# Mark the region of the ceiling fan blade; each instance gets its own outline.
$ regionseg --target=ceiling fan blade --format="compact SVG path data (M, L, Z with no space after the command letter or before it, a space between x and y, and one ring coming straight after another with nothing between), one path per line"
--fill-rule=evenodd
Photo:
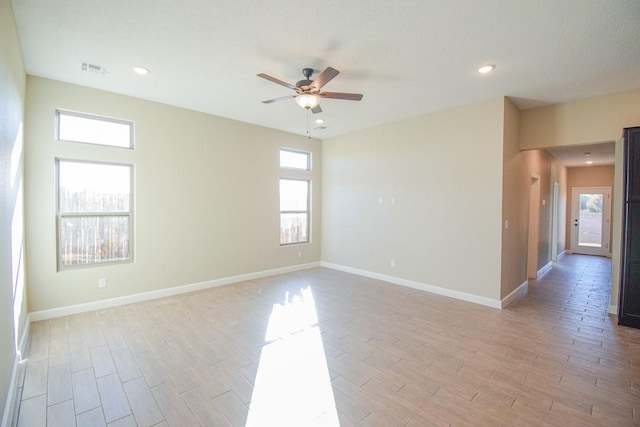
M297 96L295 95L288 95L286 96L280 97L268 100L262 101L262 103L269 104L271 103L283 101L295 98Z
M318 75L316 79L312 82L310 86L315 87L318 91L331 80L336 77L339 73L339 71L331 67L328 67Z
M323 98L335 99L348 100L359 101L363 98L363 94L348 93L332 92L320 92L322 93L317 94Z
M295 86L278 79L263 73L259 73L261 74L257 74L257 76L273 82L291 89L294 90L298 89Z
M321 109L320 105L318 105L310 110L314 114L321 113L322 111L322 107Z

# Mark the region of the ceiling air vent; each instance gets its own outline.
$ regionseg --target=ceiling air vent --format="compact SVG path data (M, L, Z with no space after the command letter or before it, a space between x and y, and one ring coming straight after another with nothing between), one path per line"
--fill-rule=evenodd
M319 130L323 130L327 128L326 126L316 126L318 127L314 127L314 129Z
M82 71L90 72L105 75L109 72L109 68L99 65L83 61L81 64L81 67Z

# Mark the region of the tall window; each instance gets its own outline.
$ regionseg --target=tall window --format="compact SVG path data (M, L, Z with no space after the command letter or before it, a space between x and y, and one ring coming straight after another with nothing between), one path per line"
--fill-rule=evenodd
M288 170L287 174L300 178L280 177L280 245L286 245L304 243L308 243L310 234L310 185L309 172L311 168L311 153L292 149L280 148L280 169Z
M131 243L133 182L133 165L115 164L57 159L58 264L60 268L74 266L129 261L132 257Z
M280 244L284 245L309 242L309 190L310 182L307 180L280 178Z

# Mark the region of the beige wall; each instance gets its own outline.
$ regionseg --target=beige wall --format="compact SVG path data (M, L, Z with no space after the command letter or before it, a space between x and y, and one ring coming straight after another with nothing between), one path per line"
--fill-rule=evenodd
M326 262L496 300L500 298L500 272L502 197L502 152L504 99L498 99L438 112L323 141L323 228L322 259ZM390 261L395 260L396 266L391 268Z
M544 150L530 150L522 152L528 177L532 173L540 176L540 189L539 210L538 251L537 270L541 269L551 261L552 245L552 227L553 187L554 181L558 183L560 188L559 197L559 238L558 247L562 247L564 240L562 231L566 216L565 211L562 207L566 198L566 167L559 161Z
M503 169L502 240L501 298L505 298L527 279L529 215L530 211L529 198L532 182L532 173L540 177L540 197L538 201L538 219L537 270L545 266L551 259L552 231L553 187L554 182L559 184L558 221L559 230L558 253L564 250L564 233L566 194L566 167L543 150L519 151L519 129L521 113L507 98L505 101ZM505 221L509 223L505 229Z
M23 180L22 128L24 113L25 91L25 73L10 0L0 0L0 350L0 423L10 422L12 411L11 401L14 391L10 386L14 367L18 367L17 345L27 329L27 318L23 271L22 185Z
M555 168L554 168L557 172L553 179L559 183L558 214L557 246L556 249L557 254L559 255L565 251L567 243L566 238L566 217L568 216L567 201L569 199L568 180L568 169L563 164L556 160L554 160Z
M568 213L566 221L566 235L567 249L569 249L571 236L570 236L573 218L571 216L571 192L574 187L609 187L614 188L614 165L605 165L603 166L579 167L568 168L568 195L566 208ZM613 223L610 223L610 236L613 236ZM615 202L615 196L612 191L611 207ZM612 245L610 240L609 245Z
M519 148L519 136L520 112L511 101L505 98L504 111L504 138L503 161L503 192L502 215L502 245L501 282L500 297L504 298L508 295L527 279L527 264L528 200L530 181L530 176L524 161L524 157Z
M40 78L29 77L27 83L27 103L25 143L27 212L26 219L30 312L96 301L296 265L320 261L320 202L321 150L320 141L299 136L165 105ZM135 165L135 263L74 269L58 272L56 267L55 202L55 157L131 163ZM313 160L313 195L312 244L279 247L279 147L288 147L311 151ZM135 150L130 150L54 141L54 115L57 108L134 120L136 136ZM99 278L107 278L107 287L99 290L97 283Z
M520 132L520 146L522 150L530 149L615 141L621 137L623 128L627 127L636 126L640 123L640 90L589 98L581 100L526 110L522 112Z

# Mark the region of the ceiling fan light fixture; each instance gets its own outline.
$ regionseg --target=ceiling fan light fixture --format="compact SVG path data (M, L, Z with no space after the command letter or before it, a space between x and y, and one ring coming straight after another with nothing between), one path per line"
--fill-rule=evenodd
M320 102L320 97L315 94L303 93L295 97L296 103L301 107L305 109L311 109L317 106Z

